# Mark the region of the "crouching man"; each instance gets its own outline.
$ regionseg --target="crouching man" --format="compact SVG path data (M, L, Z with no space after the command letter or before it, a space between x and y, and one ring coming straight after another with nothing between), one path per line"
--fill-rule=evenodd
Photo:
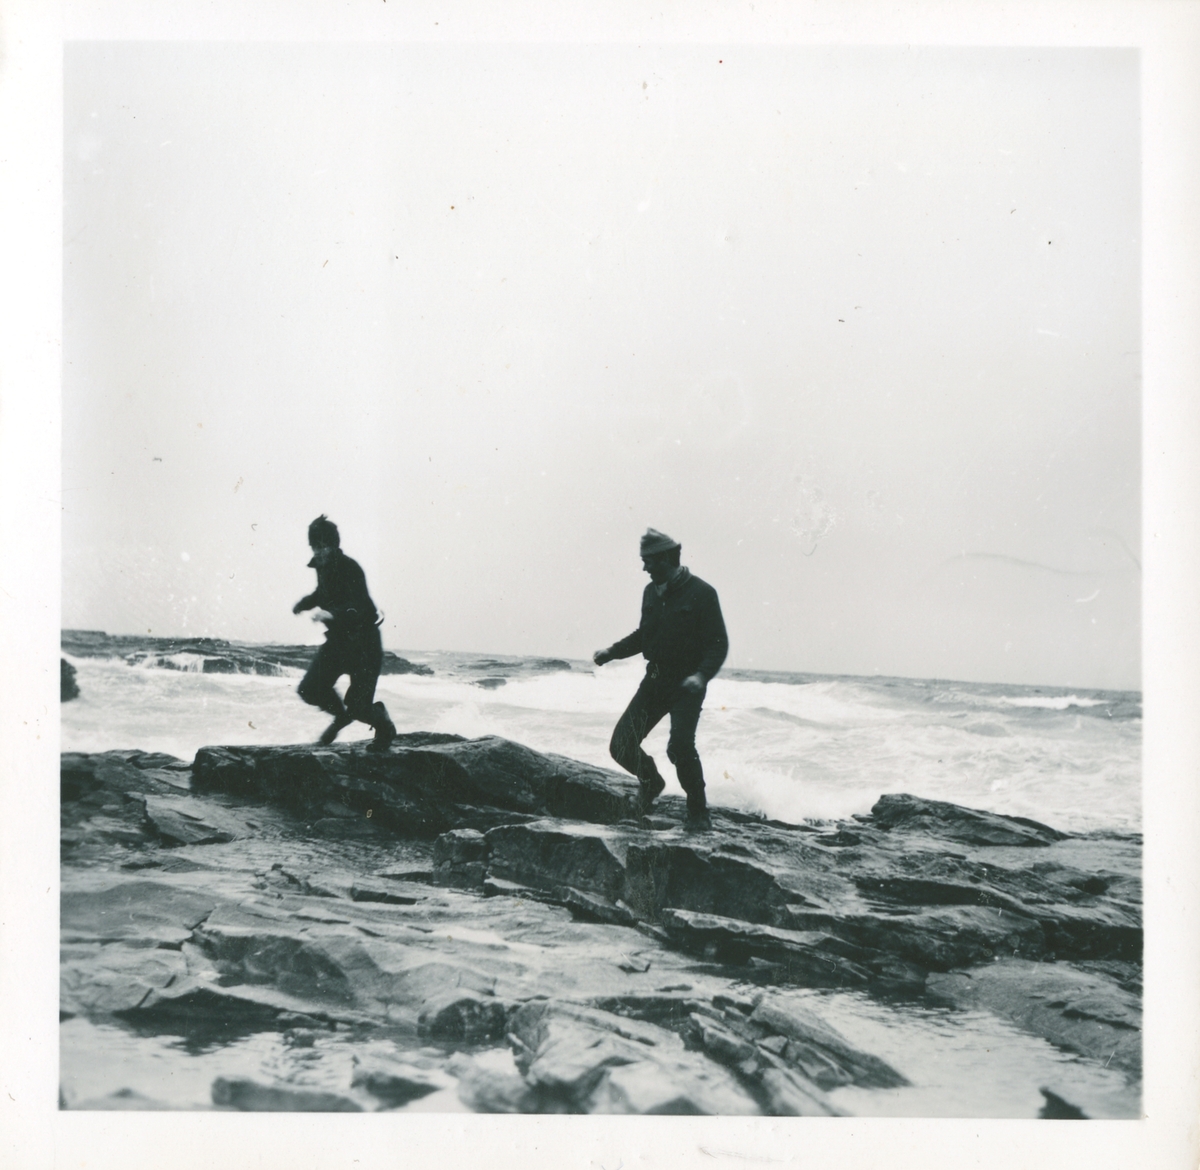
M308 565L317 571L317 589L296 603L292 613L315 609L314 619L326 623L326 640L318 650L298 688L299 696L306 702L328 712L334 719L317 741L324 746L332 743L342 729L357 719L373 727L375 735L369 749L386 752L397 732L383 703L374 701L375 688L382 664L383 654L377 609L369 596L362 567L341 552L338 527L322 515L310 524L307 537L314 556ZM344 702L333 687L342 674L350 675Z
M643 568L651 578L643 593L640 624L633 633L592 656L597 666L641 653L647 661L647 670L632 700L617 724L609 744L612 757L639 780L642 811L647 813L665 785L653 759L641 749L641 743L666 714L671 717L667 753L687 798L686 829L702 830L710 828L702 766L695 744L695 734L708 682L718 672L728 653L728 640L716 591L680 564L681 545L663 533L649 528L639 542Z

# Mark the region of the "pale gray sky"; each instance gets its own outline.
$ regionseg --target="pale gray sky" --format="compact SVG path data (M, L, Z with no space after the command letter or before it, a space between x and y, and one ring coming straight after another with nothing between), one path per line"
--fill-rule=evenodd
M386 646L585 656L634 627L642 583L636 538L649 523L682 541L685 561L720 590L736 666L1117 687L1139 687L1140 338L1138 57L1134 50L183 44L68 44L65 59L63 625L303 642L317 631L289 608L312 584L304 529L319 511L334 518L386 615Z

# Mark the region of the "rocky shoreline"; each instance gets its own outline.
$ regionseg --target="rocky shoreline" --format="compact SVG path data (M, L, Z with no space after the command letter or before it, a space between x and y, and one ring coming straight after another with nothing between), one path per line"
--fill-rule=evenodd
M201 1109L368 1111L450 1103L483 1112L665 1113L831 1115L845 1112L829 1096L842 1088L899 1089L910 1083L902 1067L852 1043L823 1017L810 989L854 992L895 1013L934 1006L992 1015L1075 1056L1081 1066L1120 1071L1126 1087L1119 1103L1095 1104L1067 1078L1042 1086L1042 1117L1136 1116L1141 1080L1141 842L1133 836L1069 835L1038 823L899 794L881 797L869 815L838 823L789 825L715 807L711 833L685 834L681 798L662 797L651 816L639 819L631 778L499 739L408 733L380 756L360 745L202 748L192 763L138 751L62 755L62 1015L177 1039L183 1050L209 1051L272 1032L295 1058L287 1076L214 1077ZM117 1085L104 1096L61 1101L69 1108L158 1108L163 1103ZM318 1060L335 1047L347 1062Z

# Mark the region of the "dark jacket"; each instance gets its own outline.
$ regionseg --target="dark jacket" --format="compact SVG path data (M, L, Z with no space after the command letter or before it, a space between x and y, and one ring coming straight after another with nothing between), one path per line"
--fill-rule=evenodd
M628 658L640 652L661 678L677 683L695 672L701 674L706 683L718 672L728 652L728 640L716 590L684 569L680 577L670 583L661 596L652 582L644 590L639 628L610 647L609 654L614 658Z
M325 609L332 614L333 620L327 624L329 636L352 633L373 627L378 622L378 613L368 593L364 573L359 564L338 549L325 566L317 565L315 558L308 565L316 569L318 581L316 590L297 603L296 612L317 608Z

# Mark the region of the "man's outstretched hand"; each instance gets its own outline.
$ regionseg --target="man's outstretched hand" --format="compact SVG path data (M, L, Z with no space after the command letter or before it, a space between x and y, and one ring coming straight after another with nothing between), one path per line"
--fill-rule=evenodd
M610 661L612 657L608 650L596 650L593 655L593 661L597 666L601 666Z
M321 608L316 608L311 615L311 620L315 622L323 622L328 623L333 620L333 614L326 610ZM301 599L293 608L293 614L300 614L305 608L305 599Z

